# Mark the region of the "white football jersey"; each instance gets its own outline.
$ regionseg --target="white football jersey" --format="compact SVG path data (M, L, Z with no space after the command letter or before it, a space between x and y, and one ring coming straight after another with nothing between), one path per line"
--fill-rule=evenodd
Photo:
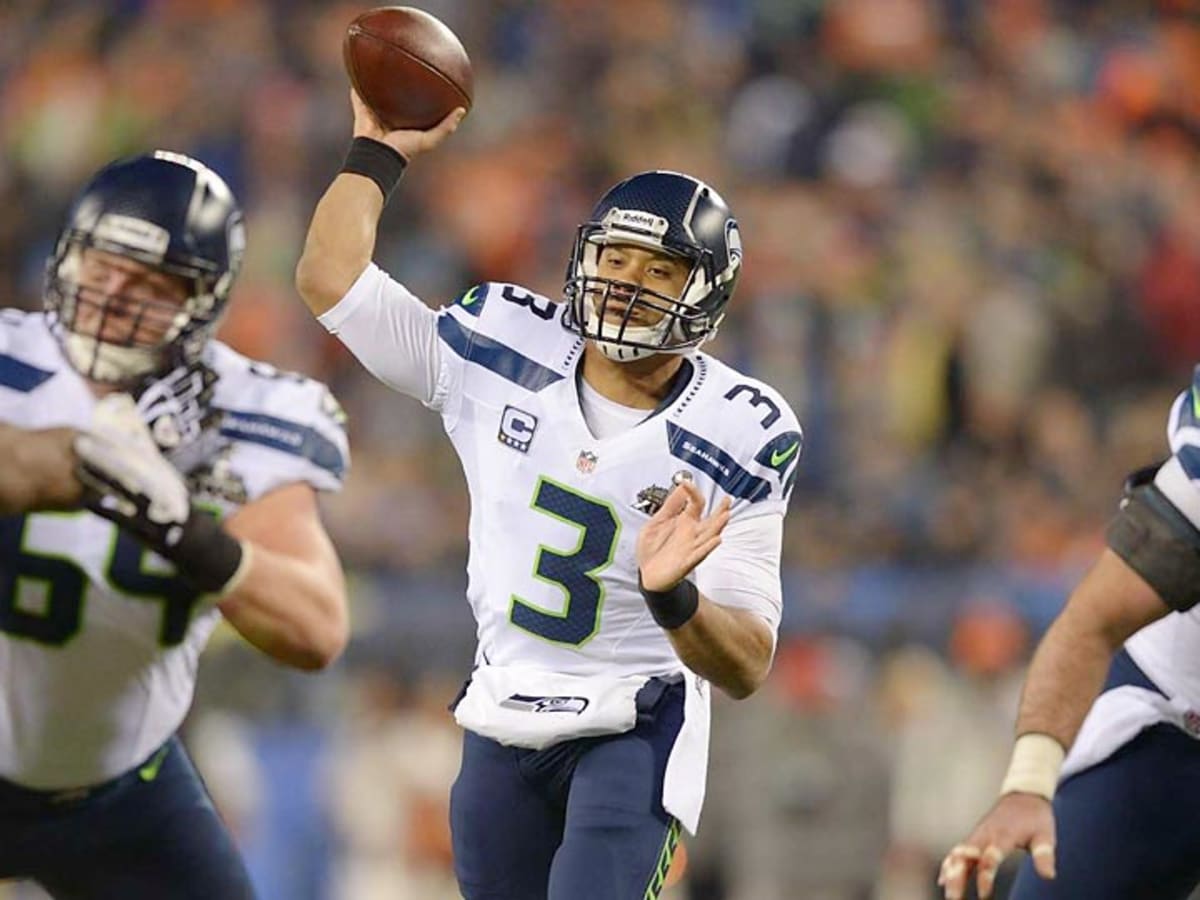
M37 789L59 789L94 784L115 777L144 760L180 726L192 700L199 655L220 613L178 577L169 563L106 520L85 511L0 517L0 777ZM226 513L280 486L303 481L322 491L339 488L349 457L340 408L323 384L245 358L223 344L212 342L204 359L218 375L212 403L225 412L220 430L228 442L203 465L202 498ZM95 400L87 384L65 360L43 314L0 310L0 421L26 429L89 425Z
M601 440L593 436L581 411L577 378L585 341L560 324L561 305L513 284L478 285L449 307L433 311L372 265L339 303L320 318L378 378L438 409L466 476L470 497L468 597L478 625L478 661L497 666L519 666L572 675L661 675L681 672L682 665L663 630L653 620L637 587L635 544L639 532L679 477L694 479L710 510L727 494L734 502L723 544L698 568L693 578L702 593L720 604L755 610L775 631L780 617L779 556L783 513L795 478L802 437L794 414L777 391L701 352L688 356L672 395L634 427Z
M1152 680L1169 695L1184 701L1200 722L1200 605L1182 613L1173 613L1135 634L1125 645L1129 653ZM1167 430L1172 456L1160 469L1155 480L1156 484L1178 509L1200 529L1200 367L1197 367L1191 388L1178 397L1169 415Z

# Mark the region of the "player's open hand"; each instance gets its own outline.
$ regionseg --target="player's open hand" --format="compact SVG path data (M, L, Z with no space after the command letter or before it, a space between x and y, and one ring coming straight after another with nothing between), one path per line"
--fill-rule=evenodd
M977 875L978 897L984 900L991 897L998 868L1005 857L1015 849L1024 848L1031 852L1035 869L1042 878L1055 878L1055 826L1051 804L1044 797L1026 793L1011 793L1002 796L977 826L966 841L954 847L942 862L938 883L943 889L945 900L961 900L966 894L966 887L973 873Z
M636 555L644 587L654 591L666 591L680 582L721 543L721 534L730 517L730 499L726 496L711 515L702 518L706 501L692 480L683 480L668 496L661 507L643 528L637 539Z
M467 111L462 106L452 111L440 122L429 130L389 130L382 125L353 88L351 88L351 101L354 115L353 136L370 138L389 145L409 161L419 154L435 148L458 128Z

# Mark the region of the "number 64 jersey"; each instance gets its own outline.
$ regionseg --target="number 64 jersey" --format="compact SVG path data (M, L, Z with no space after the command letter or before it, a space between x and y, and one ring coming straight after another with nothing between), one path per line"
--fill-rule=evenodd
M191 703L200 653L219 618L219 610L176 574L173 567L109 521L83 510L0 517L0 777L35 789L55 790L99 784L145 761L178 728ZM193 475L198 498L226 514L284 484L304 482L321 491L338 489L349 459L340 410L324 385L245 358L214 341L206 348L204 360L217 374L212 404L222 410L221 441ZM64 359L43 315L0 310L0 421L21 428L88 427L96 401L85 381Z
M577 676L667 676L687 674L663 630L654 622L639 591L635 547L638 534L678 479L692 478L712 510L725 494L733 500L732 517L719 548L693 573L698 589L716 603L756 611L776 632L781 610L779 563L783 515L796 473L802 437L794 415L776 391L700 352L688 356L671 396L635 426L601 440L592 435L581 411L578 369L585 342L560 324L560 305L511 284L475 286L452 305L435 312L372 264L321 321L382 381L438 410L464 469L470 493L468 597L477 621L477 664Z

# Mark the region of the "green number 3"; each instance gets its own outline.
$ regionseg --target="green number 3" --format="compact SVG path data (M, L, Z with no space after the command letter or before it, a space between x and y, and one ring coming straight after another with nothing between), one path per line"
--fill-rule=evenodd
M555 585L563 591L565 602L562 613L554 613L533 605L514 594L511 599L510 620L518 627L551 642L579 646L591 639L597 632L605 592L603 584L596 576L611 564L620 530L620 521L611 504L581 494L564 485L543 477L538 481L532 504L533 508L579 529L579 538L576 547L566 552L540 545L534 567L534 578Z
M81 625L88 575L77 563L65 555L33 550L26 546L29 516L0 518L0 632L51 646L62 646L75 636ZM113 526L114 535L106 573L111 589L132 598L163 603L163 613L158 638L163 646L177 646L185 638L194 607L201 595L177 574L147 572L149 551L133 538ZM31 603L28 598L40 593L40 603Z

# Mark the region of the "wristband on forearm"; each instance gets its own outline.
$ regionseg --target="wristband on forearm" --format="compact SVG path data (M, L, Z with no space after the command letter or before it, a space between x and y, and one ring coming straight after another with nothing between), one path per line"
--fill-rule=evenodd
M1039 795L1049 800L1053 798L1066 752L1061 743L1050 735L1039 733L1029 733L1019 736L1014 746L1009 768L1001 787L1001 795L1012 793L1027 793Z
M355 137L341 168L341 172L361 175L373 181L381 191L385 205L401 179L407 165L407 161L404 156L388 144L367 137Z
M206 593L227 594L236 588L248 570L250 559L249 545L243 544L223 529L216 518L194 506L191 514L176 534L170 536L166 547L160 553L174 563L182 576Z
M638 587L656 623L665 630L674 630L686 624L695 614L699 605L699 591L693 583L685 579L665 591L655 591L644 587L639 569L638 576Z

